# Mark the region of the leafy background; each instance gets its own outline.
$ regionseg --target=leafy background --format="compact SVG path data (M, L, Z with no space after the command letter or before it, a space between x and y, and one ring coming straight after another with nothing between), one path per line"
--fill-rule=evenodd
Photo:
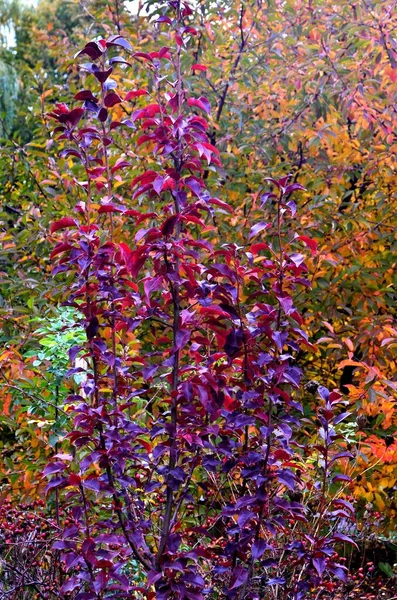
M342 390L349 400L354 416L344 427L354 458L348 467L359 518L356 527L367 536L374 530L377 537L393 537L397 506L396 323L396 144L397 18L396 3L372 0L349 5L342 1L226 2L196 2L197 18L203 31L196 40L195 59L208 70L193 72L185 84L194 94L207 96L214 107L211 119L212 139L221 153L223 172L206 172L208 187L237 210L232 226L220 223L221 235L244 246L241 223L264 217L259 202L265 178L289 175L308 190L300 196L298 215L300 233L316 239L318 251L309 261L312 290L306 294L301 308L311 340L317 341L316 351L300 352L299 361L307 383L314 380ZM68 101L79 88L79 76L72 58L85 42L99 35L121 32L140 52L152 47L157 35L142 6L136 15L119 2L71 2L41 2L35 7L5 2L0 6L1 22L15 30L15 44L4 36L0 56L0 134L0 237L3 249L0 257L1 373L0 459L2 476L1 495L31 499L42 493L41 471L68 423L58 408L62 400L78 383L65 375L68 344L78 343L81 332L74 324L74 316L61 311L61 285L51 277L49 222L68 214L79 198L71 179L79 170L70 157L58 160L46 114L56 102ZM151 87L135 64L117 75L119 88ZM125 194L133 178L150 165L150 158L141 158L116 183ZM122 133L117 141L127 157L137 159ZM120 109L120 118L128 117L128 109ZM386 559L386 572L393 568Z

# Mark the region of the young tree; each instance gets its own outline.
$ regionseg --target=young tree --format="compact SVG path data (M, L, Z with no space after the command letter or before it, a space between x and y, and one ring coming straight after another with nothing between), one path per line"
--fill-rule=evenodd
M221 238L216 223L234 211L222 198L213 197L206 186L207 172L220 168L219 151L209 138L210 103L205 96L192 92L185 72L204 73L206 66L191 59L188 48L199 32L191 22L193 11L185 1L170 0L155 9L157 45L146 52L133 50L128 40L120 34L92 40L78 54L85 87L76 93L74 108L59 102L49 114L57 123L54 133L62 146L61 156L72 164L70 182L81 190L75 211L52 223L50 233L58 240L50 258L57 260L53 275L62 275L68 293L67 304L81 311L88 344L71 349L71 359L81 352L89 365L81 392L70 396L64 406L75 424L62 449L46 469L48 492L55 489L63 496L69 523L53 546L60 551L69 574L59 593L73 592L78 599L140 596L200 599L204 596L235 598L303 598L330 577L344 578L346 569L337 563L336 545L351 541L343 532L343 522L350 519L354 510L343 494L348 477L340 472L350 455L345 449L337 426L349 414L338 410L344 404L340 393L318 386L317 421L304 417L295 391L300 389L301 371L294 360L301 347L312 348L293 297L309 286L302 245L315 254L317 245L308 237L284 225L297 213L293 197L305 188L287 178L268 178L257 192L256 202L270 217L242 224L240 245ZM129 69L132 59L149 71L148 87L119 92L114 74L119 67ZM131 181L131 195L124 186L132 158L145 166ZM122 111L129 102L134 106L127 119Z

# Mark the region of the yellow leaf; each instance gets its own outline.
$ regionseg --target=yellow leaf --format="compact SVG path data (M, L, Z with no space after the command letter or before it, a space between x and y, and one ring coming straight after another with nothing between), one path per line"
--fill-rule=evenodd
M379 493L375 493L375 498L377 506L381 512L382 511L385 509L385 504Z

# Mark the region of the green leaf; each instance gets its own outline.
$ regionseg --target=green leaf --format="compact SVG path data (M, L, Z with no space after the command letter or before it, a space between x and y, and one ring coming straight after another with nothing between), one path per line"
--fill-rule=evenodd
M380 562L379 564L378 562L378 567L382 572L386 574L386 576L390 578L394 576L394 571L392 567L389 563L385 562Z

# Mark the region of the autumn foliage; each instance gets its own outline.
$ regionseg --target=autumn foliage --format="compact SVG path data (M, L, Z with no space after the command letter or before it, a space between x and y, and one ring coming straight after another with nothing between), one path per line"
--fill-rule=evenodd
M18 233L2 232L8 259L4 273L11 282L3 315L7 347L0 358L3 381L4 473L3 497L46 498L48 513L48 569L42 552L37 559L34 593L43 598L62 597L83 600L110 598L247 598L301 599L334 593L348 578L347 564L373 527L379 535L392 535L396 473L395 412L393 290L393 127L390 82L397 65L387 29L392 15L383 4L357 6L349 16L344 4L278 3L266 10L260 3L213 7L171 0L163 4L149 3L150 19L130 16L118 3L91 21L90 33L40 33L51 56L57 55L60 38L67 51L56 68L68 70L68 85L55 83L39 95L46 142L28 142L28 157L23 143L14 147L18 168L28 168L30 184L43 201L27 203L36 249L26 257ZM12 295L14 262L27 285L32 271L40 284ZM47 302L56 308L49 325L42 322ZM4 592L27 583L9 577ZM374 56L374 38L384 50ZM372 79L382 82L379 96ZM18 564L18 553L8 555Z

